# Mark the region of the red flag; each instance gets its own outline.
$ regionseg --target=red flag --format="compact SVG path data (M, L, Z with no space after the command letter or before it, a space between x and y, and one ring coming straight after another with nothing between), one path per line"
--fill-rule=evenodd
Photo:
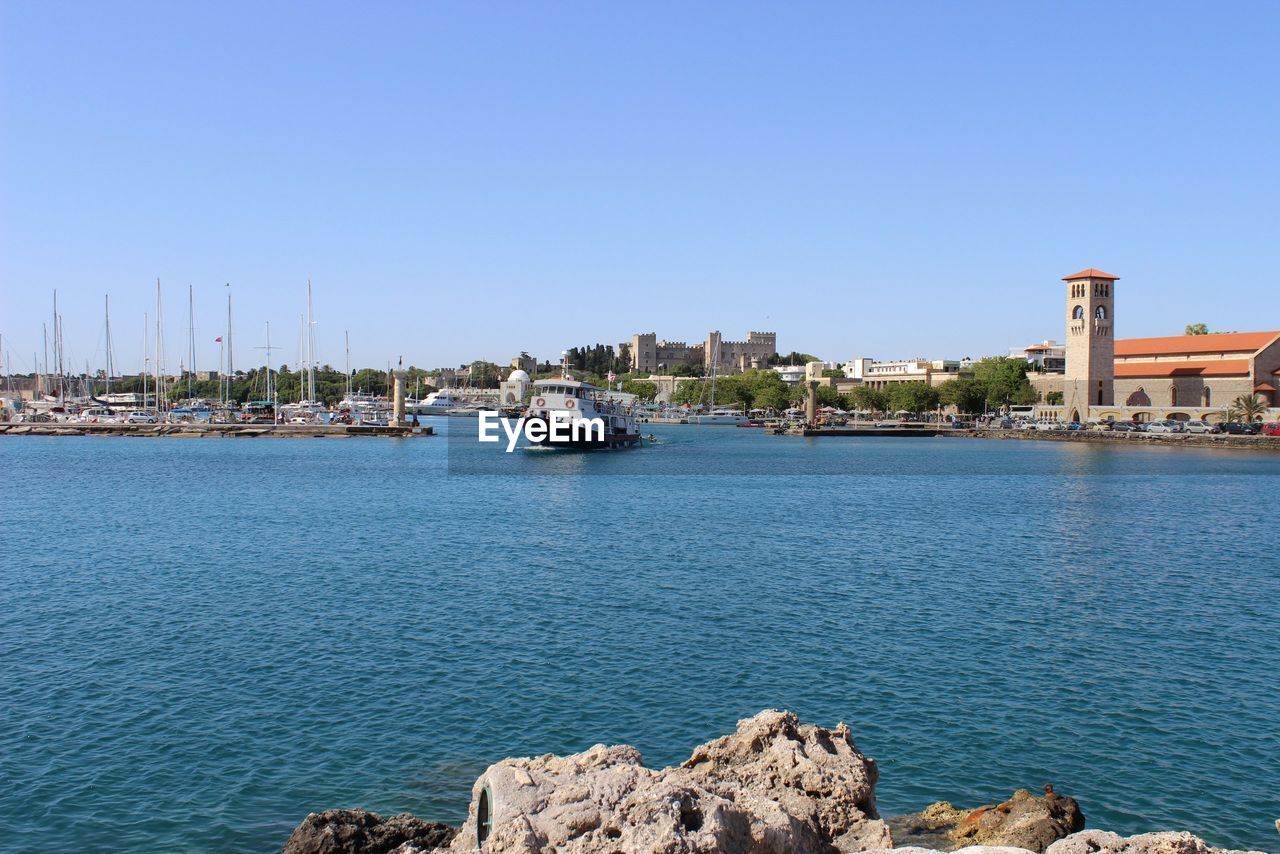
M214 343L222 343L223 339L220 335L219 337L218 336L214 341Z

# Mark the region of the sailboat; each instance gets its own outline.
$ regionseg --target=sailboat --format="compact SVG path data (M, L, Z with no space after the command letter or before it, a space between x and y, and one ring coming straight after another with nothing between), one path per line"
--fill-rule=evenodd
M730 407L724 407L716 408L715 403L715 387L720 357L720 344L718 336L712 356L712 368L710 380L710 412L706 414L692 414L688 416L686 423L700 425L724 425L733 426L747 423L749 419L745 413L738 409Z

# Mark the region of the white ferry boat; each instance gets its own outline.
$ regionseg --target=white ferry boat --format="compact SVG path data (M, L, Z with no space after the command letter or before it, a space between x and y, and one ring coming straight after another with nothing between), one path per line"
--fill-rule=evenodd
M526 420L549 422L554 413L566 413L573 419L601 419L604 426L603 437L596 431L581 430L574 440L552 442L549 438L537 443L544 446L580 449L601 449L627 447L637 444L641 437L635 418L628 408L608 400L606 390L574 379L567 374L562 377L534 381L531 401L525 413Z
M419 415L437 415L442 416L449 415L452 410L463 406L464 401L456 396L449 390L445 389L430 393L419 401L412 402L406 401L406 411Z

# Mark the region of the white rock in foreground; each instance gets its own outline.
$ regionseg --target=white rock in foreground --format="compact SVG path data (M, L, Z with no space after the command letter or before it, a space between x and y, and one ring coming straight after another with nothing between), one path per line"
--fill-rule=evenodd
M798 852L864 851L893 845L887 827L879 818L874 805L875 764L858 751L844 725L831 730L800 723L792 712L767 711L740 722L735 733L700 746L682 766L655 771L645 768L634 747L598 745L580 754L505 760L490 767L475 783L467 821L451 847L457 852L477 848L477 824L490 826L483 844L485 852L587 851L672 852Z

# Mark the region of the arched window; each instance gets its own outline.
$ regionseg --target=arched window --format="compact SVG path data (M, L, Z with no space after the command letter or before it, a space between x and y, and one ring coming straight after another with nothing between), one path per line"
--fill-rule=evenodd
M1141 386L1137 390L1129 395L1126 401L1126 406L1131 407L1144 407L1152 405L1150 399Z
M1202 406L1207 407L1211 406L1211 395L1209 387L1206 386L1202 392Z
M1095 318L1101 320L1106 320L1107 316L1106 307L1103 305L1098 305L1095 310Z
M1172 385L1171 384L1169 392L1170 404L1172 406L1178 406L1178 400L1177 387Z
M1083 306L1078 305L1074 307L1072 314L1072 318L1076 320L1081 320L1085 317Z

